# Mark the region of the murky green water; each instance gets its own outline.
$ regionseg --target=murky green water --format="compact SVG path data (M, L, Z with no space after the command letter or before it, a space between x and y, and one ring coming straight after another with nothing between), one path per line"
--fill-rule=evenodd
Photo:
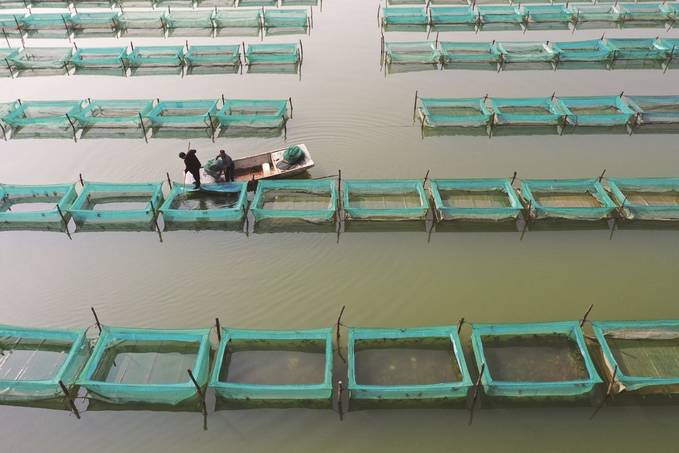
M0 232L1 322L17 325L75 327L93 324L89 307L95 305L105 324L138 327L206 327L219 315L223 325L250 328L309 328L333 324L342 305L347 305L344 321L348 325L403 326L454 323L460 316L478 323L575 319L593 302L592 319L677 318L679 231L622 229L611 235L607 229L544 231L514 232L435 232L428 243L425 230L409 232L346 232L339 239L332 233L243 234L238 232L184 231L166 233L162 244L153 232L82 232L68 239L64 233ZM583 95L619 94L677 94L677 72L656 70L465 71L460 69L384 75L379 69L380 50L375 1L325 0L322 14L316 8L312 36L303 38L304 54L301 82L296 75L245 74L141 77L132 78L90 76L0 79L0 97L30 99L143 98L293 97L294 117L288 124L287 143L306 143L317 162L311 176L333 175L341 168L344 178L423 178L428 168L432 177L450 178L511 176L515 170L523 178L598 176L605 168L610 176L676 176L679 172L677 135L581 135L421 137L420 126L412 123L413 95L453 97ZM67 412L0 406L2 450L69 452L95 448L97 452L332 451L627 451L676 449L677 406L634 405L604 408L591 420L592 408L478 409L471 427L465 410L362 411L347 413L341 423L335 411L310 409L210 411L207 432L198 413L134 411L91 411L78 421ZM11 183L53 183L77 180L79 172L86 180L130 182L184 178L177 153L187 148L185 140L82 140L76 144L68 140L19 140L0 143L0 181ZM564 31L441 33L440 40L560 40L600 38L602 30L579 30L574 34ZM235 158L285 145L282 137L253 137L190 141L204 160L225 147ZM678 30L606 30L606 37L679 37ZM238 43L241 38L190 38L191 44ZM424 40L425 33L387 33L387 40ZM183 44L184 37L165 40L134 38L135 43ZM126 41L77 39L78 46L120 44ZM291 42L297 38L275 37L264 42Z

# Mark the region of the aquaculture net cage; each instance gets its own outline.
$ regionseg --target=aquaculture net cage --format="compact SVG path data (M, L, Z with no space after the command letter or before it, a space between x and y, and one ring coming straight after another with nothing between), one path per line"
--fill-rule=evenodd
M444 65L460 63L483 63L494 64L499 62L499 54L496 46L492 43L466 42L440 42L439 46L441 50L441 58Z
M439 31L470 30L475 28L479 19L478 15L474 9L470 6L443 6L439 7L430 7L430 22L434 30Z
M607 43L613 54L613 60L659 61L660 62L667 60L668 52L666 48L662 45L662 41L652 38L648 39L630 38L608 38Z
M238 7L262 7L267 6L272 7L277 6L278 0L238 0Z
M273 128L279 128L284 126L287 119L287 112L288 100L283 99L269 100L233 99L226 99L222 108L217 114L217 118L221 126L226 128L231 127L250 127Z
M75 68L76 72L82 71L96 73L97 70L120 70L122 75L126 68L125 64L125 60L127 56L127 47L106 47L104 48L78 48L70 59L69 63Z
M243 220L247 199L247 182L232 182L229 183L202 184L200 189L194 189L192 185L173 183L172 189L160 209L165 222L175 223L188 222L192 223L209 222L239 222Z
M185 34L193 36L200 35L207 35L211 34L214 27L213 20L214 10L173 11L172 9L164 18L165 26L170 34L178 35Z
M46 137L66 137L75 136L76 126L74 119L82 108L82 101L25 101L16 105L12 112L5 117L4 122L12 127L13 138L25 136L33 138Z
M279 44L249 44L244 55L248 64L296 64L300 62L301 55L298 43L281 43Z
M210 344L209 337L210 329L173 330L120 328L104 326L91 356L80 376L77 384L86 388L92 397L111 403L125 403L130 402L171 405L175 406L194 398L199 394L187 371L189 368L198 384L203 390L207 384L209 372Z
M314 222L332 221L336 215L338 198L336 181L332 179L322 179L318 180L260 180L250 209L257 221L265 219L296 219Z
M0 395L0 401L15 403L57 399L64 396L60 383L69 388L73 386L89 354L89 348L85 335L86 330L64 330L17 327L2 325L0 329Z
M555 99L547 97L548 98L490 98L490 104L491 108L494 113L494 125L500 125L548 126L557 126L565 124L566 113Z
M7 59L20 71L37 70L57 70L66 71L71 58L72 52L72 48L38 47L32 47L23 49Z
M69 217L68 210L77 196L75 189L73 184L35 185L12 185L0 184L0 224L7 226L56 226L60 229L65 229Z
M664 125L679 125L679 96L628 96L626 99L630 108L636 112L636 124L641 126Z
M134 47L132 51L126 58L128 66L133 69L146 68L175 68L180 69L183 65L183 56L184 46L143 46L141 47Z
M26 32L28 37L37 38L64 38L70 36L71 32L71 28L69 23L70 19L70 13L44 13L32 14L32 13L22 17L20 24L21 29Z
M551 43L551 46L557 54L557 60L560 62L571 62L600 63L609 62L612 56L612 49L606 45L605 41L601 39L577 41L563 41Z
M216 124L217 104L216 100L181 100L177 101L160 101L148 116L154 129L163 129L167 128L176 129L205 131L208 136L213 135Z
M620 15L620 20L623 27L639 23L641 25L657 23L663 25L667 22L671 22L675 19L672 16L672 9L664 4L657 2L649 3L620 3L616 5Z
M602 382L589 355L583 333L576 321L560 322L512 324L473 324L471 340L474 355L481 377L484 393L489 396L514 399L569 398L576 398L584 396L592 392L596 386Z
M620 19L620 15L615 5L602 3L603 4L581 4L571 5L569 9L574 12L574 22L576 28L608 28L616 26Z
M79 12L70 17L69 24L75 36L96 35L110 35L117 34L116 19L120 13L115 11L109 12Z
M189 70L198 67L225 67L223 66L238 67L240 64L240 51L241 45L194 45L190 46L184 55L184 60Z
M480 26L483 28L487 28L491 29L496 28L514 28L524 25L526 21L526 14L522 10L520 6L506 5L479 5L477 9L480 19Z
M609 197L598 179L529 180L521 180L521 193L524 199L528 202L531 215L538 219L543 218L557 218L575 220L596 220L608 218L616 208L616 204Z
M382 11L382 24L386 26L393 25L422 25L426 26L429 22L428 12L426 7L385 7Z
M610 127L627 125L635 118L635 113L627 104L621 96L599 96L595 97L558 97L558 102L560 107L566 114L566 119L571 125L578 126Z
M116 133L132 131L142 134L146 133L146 125L148 122L147 115L153 108L153 100L139 100L131 99L129 100L93 100L75 116L79 124L83 129L83 138L90 132L96 130L109 130Z
M524 208L509 179L432 179L431 184L431 191L437 214L438 220L454 220L458 219L502 221L517 218Z
M23 17L23 14L0 14L0 35L6 36L12 38L20 38L23 34L21 27L21 21ZM23 9L23 2L21 7Z
M351 399L392 400L465 399L473 384L466 364L460 339L455 326L442 326L440 327L386 328L348 328L348 388Z
M213 16L213 20L217 34L242 34L250 30L250 34L258 34L262 26L262 9L218 9Z
M429 209L429 202L421 180L345 180L342 187L343 203L343 210L349 219L380 220L424 220Z
M601 348L607 374L617 392L625 391L647 393L675 394L679 392L679 320L650 320L648 321L598 321L592 322L593 331Z
M503 41L496 43L496 48L503 63L535 63L554 62L556 59L556 54L552 48L546 43L538 42L507 42Z
M329 400L332 394L332 376L333 362L332 329L327 328L311 330L258 330L222 329L220 342L209 384L220 398L239 400Z
M165 15L165 11L124 11L115 18L116 28L121 34L128 35L160 34L165 32L165 24L164 19Z
M621 206L625 217L631 220L652 220L656 221L669 220L679 220L679 178L609 178L608 182L610 190L616 202Z
M435 43L427 40L422 42L387 42L384 44L385 48L385 56L387 64L438 64L440 60L440 54Z
M264 11L263 19L264 27L267 29L285 29L280 31L280 33L284 33L286 29L292 31L300 31L305 30L310 26L308 13L307 9L268 9Z
M527 27L533 29L566 29L573 20L574 14L567 6L560 4L553 4L549 5L525 5L523 8L527 17Z
M478 127L487 126L490 122L493 113L487 106L484 98L419 98L419 103L418 110L424 126L429 127Z
M85 182L81 192L69 211L74 220L79 228L87 227L108 226L142 225L150 228L162 203L163 198L162 189L162 183L131 183L127 184L113 183Z

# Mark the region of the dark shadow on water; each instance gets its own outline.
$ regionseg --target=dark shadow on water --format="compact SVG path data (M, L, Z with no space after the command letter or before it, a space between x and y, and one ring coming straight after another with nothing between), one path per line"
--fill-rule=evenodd
M115 128L93 127L88 128L83 128L80 138L85 139L111 138L120 139L142 139L144 135L142 128Z
M553 125L520 126L503 125L499 126L493 127L492 132L492 136L500 137L509 136L533 136L554 135L558 135L557 126Z
M419 399L415 398L411 399L351 399L349 405L349 411L376 410L392 410L425 409L457 409L464 410L468 407L467 397L462 398Z
M0 222L0 232L5 231L35 231L58 232L64 233L63 222L42 222L44 223L36 222Z
M168 75L180 75L184 69L180 66L173 66L167 67L157 66L155 67L142 67L131 69L130 74L132 76L145 76Z
M419 25L397 24L391 24L389 25L385 25L383 28L385 32L426 32L428 27L427 25Z
M427 232L426 223L424 220L385 221L370 220L349 220L344 223L344 233L378 232L420 232L425 233Z
M477 71L484 70L497 72L497 67L497 63L493 62L479 62L475 63L467 62L450 62L443 64L443 69L448 70L466 70Z
M165 221L163 231L213 231L236 232L243 232L244 225L244 221L238 222L212 221L202 221L198 220L194 221L188 220L186 221L173 221L171 222Z
M679 231L679 219L674 221L644 220L624 220L618 219L616 222L616 228L622 230L649 230L651 231L656 230Z
M108 68L102 67L100 68L75 68L74 74L78 75L91 76L117 76L126 77L126 71L121 68Z
M207 65L203 66L191 66L187 68L186 75L199 75L222 74L237 74L239 71L239 65Z
M273 408L278 409L322 409L327 410L332 409L332 403L330 399L314 400L305 399L293 400L278 400L256 399L228 399L217 397L215 405L215 411L238 410L263 409L264 408L269 409Z
M414 72L422 72L427 71L438 70L438 64L434 63L391 63L387 65L387 74L391 75L394 74Z
M192 27L188 27L184 28L174 28L168 30L168 37L211 37L213 32L212 28Z
M252 64L248 65L247 73L258 74L298 74L300 64L296 63L292 64Z
M152 130L152 137L157 138L173 138L177 139L196 138L212 138L212 129L208 127L192 128L184 128L162 127L154 127Z
M437 127L426 127L422 129L423 138L429 137L452 136L488 136L488 132L486 126L478 127L465 127L443 126Z
M532 220L527 227L528 231L559 231L582 230L609 230L610 228L607 220L596 220L592 221L588 220L552 219L539 219L537 220Z
M49 69L30 69L20 70L15 73L17 77L32 77L55 76L64 76L68 74L68 68L51 68Z
M49 399L37 401L2 401L2 406L10 406L32 408L46 409L51 410L58 410L62 411L71 412L71 410L66 399L64 398L52 398L54 399Z
M298 219L264 219L259 221L255 224L254 231L256 233L336 233L337 225L333 222L315 223Z
M105 222L94 222L76 223L76 232L80 233L81 232L151 232L155 231L155 225L154 221L141 223L125 222Z
M612 126L608 127L602 126L592 126L581 125L577 126L568 126L563 129L563 135L629 135L629 132L626 126L622 125Z
M434 232L505 232L516 233L521 231L516 221L503 221L499 222L489 221L457 220L444 220L436 224Z
M216 37L245 37L260 36L260 27L224 27L222 28L216 28Z
M96 399L94 397L90 397L87 411L143 411L166 412L200 412L202 409L201 401L198 397L188 400L176 405L153 403L130 402L126 403L113 403Z
M430 30L435 33L438 32L442 32L453 31L451 32L460 31L476 31L476 25L466 24L452 24L448 25L444 24L437 24L435 25L431 25Z
M231 126L229 127L221 127L219 131L218 137L248 138L250 137L273 138L281 136L284 131L283 127L274 128L256 127L245 127Z

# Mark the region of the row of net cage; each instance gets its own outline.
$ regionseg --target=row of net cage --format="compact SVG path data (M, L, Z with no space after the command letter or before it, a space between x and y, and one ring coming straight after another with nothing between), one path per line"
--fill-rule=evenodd
M111 9L142 8L191 8L196 9L217 7L221 8L252 7L277 7L300 6L322 6L322 0L1 0L0 5L0 10L5 9L69 9L77 12L79 8L84 9L106 8Z

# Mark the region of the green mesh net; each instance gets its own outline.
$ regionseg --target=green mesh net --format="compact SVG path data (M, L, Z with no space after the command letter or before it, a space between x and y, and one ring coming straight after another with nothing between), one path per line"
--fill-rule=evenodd
M16 105L14 109L4 118L4 122L13 128L13 138L22 137L37 138L44 137L48 138L55 137L73 137L76 132L76 125L73 120L82 109L82 101L27 101Z
M499 221L518 218L523 208L519 198L508 179L433 179L431 183L431 191L437 214L439 220L488 220Z
M99 35L112 35L117 34L116 19L120 13L112 11L110 12L79 12L69 18L69 24L73 32L76 36Z
M546 43L522 42L503 42L496 42L496 48L502 61L507 63L524 62L552 62L556 60L556 52Z
M243 220L247 201L247 182L231 182L233 183L203 184L199 190L195 189L190 185L174 183L170 192L160 209L165 223L189 223L193 224L205 222L239 222Z
M79 124L84 128L97 128L126 129L143 129L141 122L148 121L146 117L153 108L153 100L132 100L93 100L80 112L75 116Z
M342 191L344 212L348 219L383 220L419 220L424 219L429 208L429 202L421 180L345 180L343 184Z
M134 47L132 51L126 58L129 67L133 69L146 68L180 68L183 64L183 46L144 46L140 47Z
M440 59L440 55L437 49L435 42L423 41L425 42L385 42L386 61L390 64L437 64Z
M125 60L127 57L127 47L107 47L105 48L78 48L70 59L70 64L76 68L76 72L79 71L96 72L96 70L106 70L119 69L123 73L125 66Z
M622 126L630 124L636 114L627 104L621 96L598 96L596 97L559 97L558 101L560 105L560 109L566 113L566 117L569 123L576 126L597 126L601 127Z
M494 123L498 125L562 125L565 121L565 111L561 109L560 104L553 98L491 98L490 101L491 108L495 114L494 117Z
M22 36L21 22L24 14L0 14L0 31L4 31L7 36L13 38L18 38Z
M287 118L287 110L288 100L259 100L237 99L226 99L222 108L217 114L217 118L222 128L235 127L250 127L279 128L284 126Z
M300 50L298 44L292 43L283 43L279 44L248 44L245 55L248 64L297 64L300 60Z
M675 125L679 124L679 96L627 96L628 105L636 112L636 123L641 126L646 125Z
M29 37L38 38L61 38L68 37L71 33L69 24L70 14L66 13L41 13L37 14L29 14L23 17L20 22L21 29L24 30Z
M490 29L497 28L504 28L508 26L516 27L525 24L527 17L525 13L520 6L504 5L479 5L477 8L480 18L480 23L481 27Z
M521 180L521 193L523 197L529 204L531 215L537 219L546 218L557 218L573 220L596 220L608 218L616 208L615 204L610 198L600 182L596 179L565 179L561 180Z
M274 28L295 29L302 29L306 30L309 25L309 17L306 9L269 9L264 11L264 26L268 29Z
M201 30L208 32L211 32L213 28L213 18L214 10L174 11L171 10L164 18L165 25L170 33L177 34L178 31L182 30L186 30L188 34L194 34Z
M464 42L440 42L439 46L441 50L442 61L444 65L462 63L498 63L500 57L496 46L492 43Z
M428 127L474 127L485 126L489 123L492 116L492 112L487 106L484 98L460 98L456 99L436 98L419 98L419 103L418 110L423 124Z
M72 55L72 48L38 47L24 48L7 59L19 70L60 70L65 71Z
M240 32L241 29L251 29L254 31L258 32L262 25L262 9L248 9L222 10L217 10L213 17L214 25L218 32L223 29L236 29L236 32Z
M0 184L0 222L6 226L23 225L30 226L34 225L43 226L47 224L58 227L58 229L64 229L69 218L68 210L77 196L74 186L70 184L40 185L12 185Z
M564 5L552 4L554 5L526 5L523 7L527 17L527 27L534 29L539 29L544 28L548 29L561 28L567 29L574 18L574 13Z
M679 178L609 178L608 183L612 194L615 200L622 208L625 217L631 220L650 220L659 221L679 219Z
M430 20L433 29L437 31L444 31L467 30L474 29L479 19L477 12L470 6L438 6L430 8Z
M162 11L131 11L125 10L115 18L116 27L123 35L131 35L160 34L164 32L165 28L164 17L166 12Z
M324 180L265 180L259 181L250 209L257 221L265 219L294 219L315 222L329 221L335 218L338 199L336 181L326 179Z
M186 100L184 101L160 101L148 116L153 127L160 128L169 128L211 130L216 124L217 100Z
M201 45L199 46L190 46L184 57L186 64L189 69L200 67L216 67L231 66L235 67L240 65L240 45Z
M426 8L418 7L385 7L382 11L382 24L386 26L391 25L427 25L429 22L429 16Z
M588 28L611 27L620 21L620 14L614 5L608 4L575 4L570 7L572 12L574 13L574 19L576 27L581 28Z
M604 62L609 61L613 53L610 47L606 45L604 40L599 39L595 40L578 41L562 42L556 42L552 43L552 48L556 51L560 62Z

